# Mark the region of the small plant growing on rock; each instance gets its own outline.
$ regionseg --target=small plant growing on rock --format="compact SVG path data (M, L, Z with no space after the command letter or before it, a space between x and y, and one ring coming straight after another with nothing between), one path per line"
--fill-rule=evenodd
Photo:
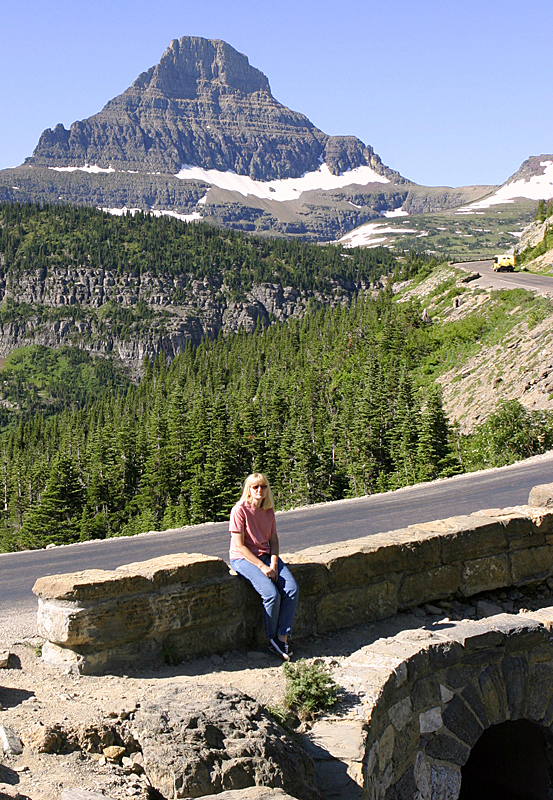
M311 719L317 711L329 708L336 702L337 687L327 668L319 662L308 663L304 658L294 664L286 663L283 668L287 680L285 695L285 702L287 707L302 719Z
M181 662L182 659L179 656L176 646L173 644L164 643L162 646L164 659L165 664L169 666L178 666Z

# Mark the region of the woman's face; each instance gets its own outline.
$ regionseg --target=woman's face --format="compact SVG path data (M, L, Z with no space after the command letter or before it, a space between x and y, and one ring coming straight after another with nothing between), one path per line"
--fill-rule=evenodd
M267 485L264 481L260 479L255 481L250 488L250 492L251 504L255 507L260 507L266 495L267 489Z

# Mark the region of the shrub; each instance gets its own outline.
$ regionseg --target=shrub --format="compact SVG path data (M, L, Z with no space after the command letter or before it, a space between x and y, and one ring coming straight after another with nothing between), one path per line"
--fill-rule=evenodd
M336 702L337 687L328 670L325 666L318 662L309 663L303 658L294 664L288 663L284 664L284 672L287 680L285 695L285 701L288 708L297 713L300 718L308 718L313 716L317 711L329 708Z

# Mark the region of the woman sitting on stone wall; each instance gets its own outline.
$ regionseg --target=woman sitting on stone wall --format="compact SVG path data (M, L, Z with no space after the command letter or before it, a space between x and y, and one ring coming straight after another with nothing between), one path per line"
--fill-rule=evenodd
M279 557L279 546L272 494L266 477L259 472L246 477L241 498L231 511L229 526L231 537L229 556L232 568L240 575L247 579L262 599L266 634L271 648L286 661L290 660L291 652L288 640L290 635L297 605L299 592L297 584L290 571Z

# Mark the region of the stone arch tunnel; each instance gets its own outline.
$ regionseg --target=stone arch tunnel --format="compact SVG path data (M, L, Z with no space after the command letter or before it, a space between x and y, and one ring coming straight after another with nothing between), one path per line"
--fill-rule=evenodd
M553 794L553 610L549 608L522 615L499 615L478 621L449 622L400 632L394 636L379 639L353 654L342 667L337 680L356 701L356 716L363 721L364 743L360 760L347 766L367 800L549 800Z

